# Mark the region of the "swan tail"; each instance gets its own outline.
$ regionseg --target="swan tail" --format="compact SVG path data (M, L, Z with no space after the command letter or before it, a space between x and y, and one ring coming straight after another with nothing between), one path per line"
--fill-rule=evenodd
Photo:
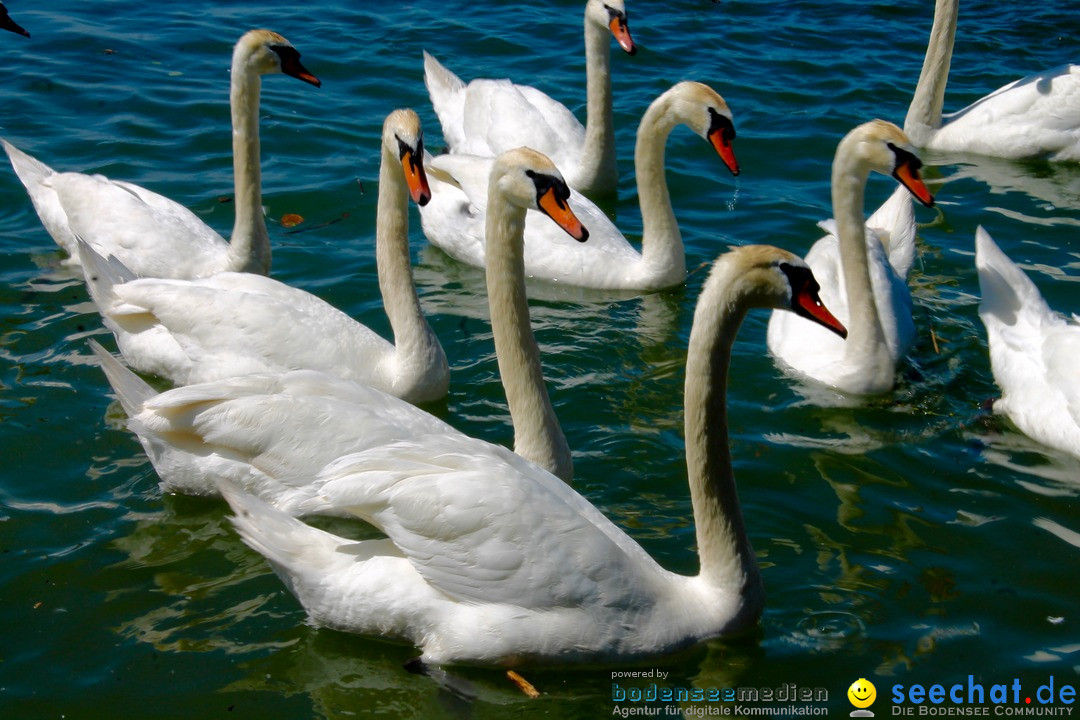
M1035 328L1056 322L1056 316L1046 303L1034 282L1002 251L981 224L976 231L976 266L982 298L979 311L985 323L989 316L1008 320L1008 322L1000 321L1018 330L1022 327Z
M57 173L50 167L20 150L7 141L0 138L0 141L18 178L25 188L36 212L46 230L58 245L69 253L73 259L77 259L76 241L70 227L67 215L52 184Z
M28 191L32 191L33 186L41 185L46 179L55 174L54 170L40 161L20 150L6 140L0 139L2 145L17 176Z
M297 595L296 581L309 574L320 575L335 562L337 549L349 541L308 525L228 480L217 478L218 489L235 514L231 520L244 543L265 557L293 594Z
M426 51L424 51L425 84L428 90L430 99L443 131L444 142L452 149L464 143L464 127L465 83L457 76Z
M106 316L112 313L112 307L115 303L114 287L136 279L136 275L114 256L104 257L83 239L76 236L78 252L83 269L86 283L92 299L102 315Z
M100 365L113 389L117 399L129 417L134 417L139 413L147 401L158 395L157 391L119 361L116 357L106 350L96 340L90 339L89 345L99 360Z

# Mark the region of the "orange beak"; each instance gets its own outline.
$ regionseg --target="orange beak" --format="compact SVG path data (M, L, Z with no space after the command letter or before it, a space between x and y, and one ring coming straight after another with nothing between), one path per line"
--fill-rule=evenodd
M902 163L896 167L892 175L903 185L926 207L934 207L934 198L924 183L918 170L912 167L910 163Z
M739 175L740 171L739 165L734 153L730 139L726 138L722 128L717 128L708 134L709 141L733 175Z
M538 203L541 210L553 220L572 237L580 242L585 242L589 236L588 230L584 227L568 205L557 197L554 188L550 188L539 199Z
M609 23L609 27L614 37L620 46L627 54L632 55L636 54L637 49L629 31L627 22L624 16L617 16L612 16Z
M832 314L821 301L816 292L811 292L807 287L798 291L793 301L793 308L797 313L814 321L832 331L841 337L846 339L848 333L845 327Z
M422 159L410 151L405 151L401 159L403 168L411 199L421 207L425 206L431 200L431 193Z

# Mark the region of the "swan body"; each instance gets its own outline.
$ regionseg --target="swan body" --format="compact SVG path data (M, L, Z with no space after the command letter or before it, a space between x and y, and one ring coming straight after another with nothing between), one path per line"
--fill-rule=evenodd
M529 213L525 228L525 271L528 276L568 285L601 289L656 290L684 283L686 273L685 250L672 207L664 171L664 147L671 130L683 123L711 144L734 175L740 171L731 146L735 133L730 110L721 96L700 82L680 82L658 97L646 111L637 134L635 163L643 229L640 252L632 245L600 208L576 191L571 193L571 204L589 230L589 243L578 245L538 213ZM445 154L431 161L432 202L420 210L422 227L430 242L461 262L482 267L486 264L484 235L487 188L491 160L475 156Z
M225 272L197 279L136 278L117 261L104 259L84 242L80 248L87 286L129 366L164 377L181 386L251 373L314 369L373 386L410 402L432 401L445 396L449 385L449 369L445 353L424 317L411 272L408 238L408 197L422 205L431 197L422 164L422 133L418 116L409 109L392 112L384 122L376 236L377 260L383 300L395 336L393 344L314 295L267 277L250 273Z
M0 29L7 30L28 38L30 37L30 33L13 20L10 16L5 6L0 2Z
M914 257L914 220L908 190L928 206L934 202L918 173L921 164L901 131L893 124L873 120L854 129L839 144L833 164L832 191L835 221L822 224L830 233L813 245L805 260L821 283L821 297L848 328L848 339L843 342L798 317L772 313L766 337L770 351L783 364L800 375L850 394L885 393L893 387L896 364L913 342L915 331L906 276ZM872 170L897 176L902 185L869 221L863 222L863 189Z
M617 188L617 174L610 74L609 31L626 53L635 54L636 48L629 32L623 0L587 0L584 21L587 87L586 126L582 125L566 106L533 87L513 84L508 80L476 79L467 84L424 51L425 81L432 104L442 126L444 140L451 152L488 157L522 146L531 147L549 156L560 169L570 187L586 195L614 195Z
M814 278L800 259L775 247L747 246L720 257L701 294L692 328L686 374L686 455L701 571L692 578L669 572L572 488L500 447L465 437L443 438L437 443L401 442L342 457L321 471L311 506L347 510L386 532L387 539L353 542L310 527L225 482L222 491L236 513L234 522L245 542L265 556L316 624L346 631L399 637L420 646L424 662L512 665L527 662L606 662L662 655L707 638L739 632L755 624L763 608L763 585L735 490L727 437L726 384L730 352L736 331L750 306L786 307L810 314L839 332L843 331L816 297Z
M916 147L938 151L967 152L1012 159L1043 157L1053 161L1080 161L1080 65L1068 64L1017 80L997 90L958 112L943 115L944 95L951 63L960 0L937 0L930 38L919 81L904 123L904 130Z
M1006 416L1025 434L1043 444L1080 458L1080 379L1076 372L1076 360L1080 353L1080 324L1075 316L1070 320L1050 309L1030 278L1000 250L988 233L980 226L976 232L976 265L982 298L979 313L987 331L992 374L1003 395L993 403L994 412Z
M234 377L157 392L95 343L91 343L137 437L159 473L164 491L215 496L218 490L213 477L224 477L289 513L299 512L301 502L309 497L317 471L339 456L402 441L433 443L435 435L461 436L460 432L422 410L387 393L317 371L305 370ZM554 218L580 237L585 233L564 204L569 191L548 159L524 148L500 156L494 170L490 243L499 269L488 277L496 351L514 425L516 452L568 479L573 472L569 449L550 404L539 363L539 351L531 331L520 263L522 222L526 207L550 207Z
M236 217L231 241L225 240L188 209L167 198L133 184L94 175L55 171L5 141L1 141L46 230L69 255L68 263L78 265L77 235L104 257L114 256L138 276L187 278L208 276L222 271L270 272L270 243L262 212L259 158L258 115L261 74L283 73L319 87L320 81L305 69L295 48L282 35L266 30L253 30L244 34L235 46L232 63L231 96Z

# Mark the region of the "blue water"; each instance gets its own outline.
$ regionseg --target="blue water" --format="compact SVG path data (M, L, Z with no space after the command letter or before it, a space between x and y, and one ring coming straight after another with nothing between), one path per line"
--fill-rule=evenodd
M765 315L751 315L741 333L732 366L732 443L744 513L769 596L759 628L744 638L712 642L655 664L671 687L822 687L832 716L850 712L845 689L860 676L877 684L877 717L888 714L892 685L966 683L1079 684L1080 462L1035 444L981 408L994 395L973 267L973 237L979 223L1029 272L1053 308L1078 312L1080 168L923 155L940 210L919 209L919 253L911 279L920 336L892 394L856 405L814 392L778 371L764 348ZM496 670L460 670L466 694L405 670L412 647L314 629L262 559L237 540L223 503L161 495L153 470L128 431L85 344L90 336L112 346L79 278L66 270L13 174L0 166L0 570L0 713L5 717L506 717L607 717L612 713L611 668L526 670L543 697L528 701ZM98 172L139 183L185 203L225 235L232 225L228 78L230 47L248 27L270 27L294 42L322 89L272 76L262 86L263 193L273 242L275 277L312 291L385 333L375 279L373 229L380 126L389 109L411 105L422 115L433 150L442 142L421 81L423 48L465 77L501 76L536 85L584 113L581 1L557 0L533 4L470 1L157 3L9 0L7 9L34 37L1 36L0 135L59 169ZM733 245L767 242L805 253L829 211L828 170L836 143L848 129L875 116L901 123L920 68L932 14L930 0L734 2L627 0L638 56L612 54L621 185L615 216L630 238L641 233L631 167L635 125L650 100L679 79L706 81L727 98L735 116L741 176L733 179L702 140L678 129L668 145L668 174L692 269ZM693 574L697 563L682 454L682 368L693 305L705 273L698 271L683 288L645 297L614 297L535 286L534 321L556 410L575 454L576 486L669 569ZM420 292L453 367L451 395L432 410L472 435L507 444L511 434L495 364L480 271L459 266L425 244L414 212L412 233ZM964 0L946 107L956 109L1023 74L1077 59L1080 15L1068 0L1015 4ZM866 203L875 208L894 188L890 180L873 178ZM353 536L372 532L338 521L323 526ZM306 218L291 232L279 224L287 212Z

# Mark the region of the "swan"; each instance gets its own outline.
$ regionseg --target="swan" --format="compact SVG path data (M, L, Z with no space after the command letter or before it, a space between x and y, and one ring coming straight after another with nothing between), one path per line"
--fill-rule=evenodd
M529 276L568 285L601 289L656 290L684 283L686 272L685 250L672 207L664 171L665 143L671 130L683 123L711 144L734 175L740 171L731 146L735 133L730 110L722 97L705 84L681 81L655 99L646 111L638 131L635 152L636 177L643 230L640 252L635 249L601 209L577 192L572 192L571 203L591 233L588 244L576 245L543 217L531 213L525 229L525 270ZM431 243L459 261L482 267L486 264L483 233L489 159L463 155L442 155L431 160L432 202L420 210L422 228Z
M225 477L290 513L300 512L300 503L311 495L315 473L339 456L399 441L436 442L439 436L461 436L460 432L419 408L379 390L314 370L254 374L181 387L158 393L92 340L91 345L135 432L159 475L163 491L201 495L217 495L216 477ZM522 226L526 208L550 208L553 219L579 238L587 234L565 202L569 190L548 158L526 148L501 154L494 165L488 230L493 262L488 278L492 326L500 369L515 430L515 452L568 480L573 474L569 448L551 406L540 367L538 348L530 327L521 266Z
M739 632L757 623L764 601L763 583L745 527L734 482L727 430L726 387L731 349L739 326L750 307L786 308L807 316L842 335L843 327L818 300L814 276L800 258L771 246L744 246L720 256L699 298L690 335L685 384L686 459L700 564L700 574L690 577L666 571L645 550L568 485L498 446L459 435L434 442L403 441L340 457L321 471L309 507L343 509L377 526L388 538L354 542L308 526L225 481L221 491L236 513L233 521L244 541L267 558L315 624L345 631L400 637L422 648L422 662L510 665L528 662L606 662L662 655L707 638Z
M982 299L978 312L987 330L991 370L1003 396L992 404L994 412L1006 416L1026 435L1044 444L1080 458L1080 379L1076 372L1076 360L1080 355L1080 325L1076 316L1070 321L1050 309L1029 277L1000 250L986 230L980 226L976 232L976 265Z
M424 317L411 272L408 232L408 198L422 205L431 197L422 163L423 150L421 122L413 110L394 110L384 121L376 229L376 257L383 302L394 336L393 344L316 296L273 279L251 273L225 272L197 279L136 278L114 259L109 262L84 243L79 246L89 291L128 364L137 370L162 376L181 386L258 372L281 372L293 369L316 369L372 386L410 402L427 402L444 397L449 387L449 368L443 349Z
M871 394L887 392L893 387L896 364L914 340L911 300L905 278L914 254L914 230L907 190L927 207L935 202L919 175L921 164L904 134L892 123L876 120L857 126L839 142L832 168L832 201L835 220L828 235L815 243L805 258L821 284L821 297L849 329L848 339L842 343L800 319L773 312L768 325L767 344L774 357L799 374L849 394ZM906 190L896 192L868 224L864 222L862 199L870 171L893 175ZM892 230L873 227L880 222Z
M235 222L231 241L226 241L184 206L139 186L98 176L70 172L58 173L5 141L0 140L19 179L23 183L46 230L69 255L69 265L79 264L76 234L103 256L113 255L138 276L183 278L202 277L225 271L269 273L271 250L261 204L258 121L261 74L282 73L319 87L322 83L300 63L300 54L282 35L266 30L250 30L239 39L233 52L230 99L232 116L235 195Z
M609 31L625 52L634 56L636 48L629 31L623 0L588 0L585 7L584 32L585 36L587 96L585 127L565 106L533 87L513 84L508 80L476 79L467 84L424 51L425 82L450 152L492 157L503 151L522 146L529 146L549 156L560 169L570 187L586 195L614 195L618 189L610 73Z
M29 32L19 25L12 19L3 3L0 3L0 29L7 30L28 38L31 37Z
M1068 64L1020 79L1001 88L959 111L943 116L944 98L955 38L959 0L936 0L933 23L924 62L915 92L904 123L904 130L916 147L939 151L959 151L1006 158L1044 157L1054 161L1080 161L1080 65Z

